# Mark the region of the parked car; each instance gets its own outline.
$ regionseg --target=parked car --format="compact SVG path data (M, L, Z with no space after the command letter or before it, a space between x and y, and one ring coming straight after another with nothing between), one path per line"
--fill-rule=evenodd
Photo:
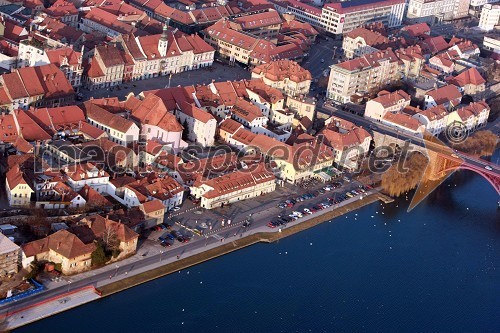
M180 210L180 207L176 206L177 207L171 208L173 209L171 210L175 212Z

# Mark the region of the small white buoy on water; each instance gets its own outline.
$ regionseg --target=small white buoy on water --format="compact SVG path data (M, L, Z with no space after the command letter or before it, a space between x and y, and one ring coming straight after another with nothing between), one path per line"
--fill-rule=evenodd
M184 310L186 309L182 309L182 312L186 311Z
M312 243L309 244L312 246Z
M373 214L371 217L372 218L374 218Z
M284 253L287 254L287 252Z
M200 280L200 284L203 284L202 280L201 282Z
M466 209L469 210L468 206Z
M389 248L392 249L392 247Z
M355 213L355 217L356 216L359 214Z
M398 223L399 222L402 220L398 219Z

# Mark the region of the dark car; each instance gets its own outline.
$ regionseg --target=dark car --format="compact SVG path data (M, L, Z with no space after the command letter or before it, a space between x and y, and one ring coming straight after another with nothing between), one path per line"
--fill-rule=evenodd
M159 237L158 240L163 241L165 241L168 237L169 234L167 233L165 233Z
M176 230L173 230L169 233L172 235L176 238L181 237L179 236L183 236Z
M251 222L249 221L245 221L242 225L242 227L246 228L250 226Z

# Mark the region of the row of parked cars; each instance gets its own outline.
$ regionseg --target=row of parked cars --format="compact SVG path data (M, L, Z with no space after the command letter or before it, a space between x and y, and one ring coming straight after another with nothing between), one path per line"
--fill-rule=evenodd
M159 237L158 239L161 245L165 247L168 247L173 245L175 241L176 240L181 243L186 243L190 241L192 237L193 236L191 236L187 234L182 234L180 231L176 230L171 230L170 232L166 232Z
M339 182L334 182L336 183L329 184L320 189L317 190L313 192L310 192L292 199L287 200L278 204L278 207L283 209L286 208L290 208L292 207L299 202L301 202L317 197L317 196L333 190L343 185Z
M308 215L314 214L316 212L332 206L350 198L366 193L367 190L371 189L371 186L361 186L355 190L348 191L343 194L336 195L332 197L328 197L326 201L316 204L311 207L305 208L301 211L296 210L289 214L281 214L279 215L268 223L268 227L275 228L303 217L303 216ZM293 201L288 199L285 203L288 201ZM291 205L293 206L296 202Z

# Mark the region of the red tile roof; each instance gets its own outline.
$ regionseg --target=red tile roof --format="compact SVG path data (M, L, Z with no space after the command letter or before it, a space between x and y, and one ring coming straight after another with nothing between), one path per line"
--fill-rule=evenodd
M97 23L119 33L124 34L133 33L137 29L133 26L119 20L117 16L98 7L95 7L85 14L84 18Z
M157 126L168 132L182 132L183 128L172 113L169 112L166 107L161 98L153 94L148 94L136 107L131 110L132 111L131 116L139 121L143 124L145 124Z
M118 115L113 114L98 106L93 104L89 101L86 101L82 106L86 112L87 118L91 119L100 123L106 126L117 130L123 133L127 132L134 123L133 121L124 118Z
M147 214L165 209L165 207L163 204L160 200L155 199L153 200L147 201L142 204L144 212Z
M400 113L391 113L389 112L384 115L384 119L392 123L397 124L403 127L405 127L414 131L416 131L422 126L418 120L414 118L409 115Z
M241 26L243 30L251 30L258 29L269 26L274 25L281 24L282 20L278 12L274 10L269 10L269 11L253 14L245 15L238 17L234 18L233 21Z
M402 100L406 101L410 101L410 96L405 91L401 90L397 90L397 91L390 93L386 91L383 91L379 92L378 97L372 100L381 104L386 108L394 105L398 104L398 102Z
M65 230L61 230L45 238L28 243L21 246L26 257L34 256L51 250L59 254L65 258L71 259L86 255L90 256L90 255L96 248L95 243L85 244L75 235Z
M206 123L211 120L215 120L215 119L210 113L199 108L194 105L187 102L185 102L180 105L181 111L183 113L195 119L204 123Z
M456 86L452 85L447 85L442 87L435 89L426 93L426 95L430 96L433 98L437 105L446 104L444 103L451 102L455 106L459 105L460 101L461 101L462 95Z
M400 30L402 31L406 31L411 37L415 37L424 35L428 35L430 33L430 29L427 23L419 23L411 25L407 26L405 26Z
M354 39L360 37L365 41L366 45L373 46L381 45L385 44L389 42L389 39L378 32L362 27L353 30L348 33L347 32L347 37Z
M486 81L481 75L476 68L473 67L465 71L454 77L447 78L446 81L451 84L455 85L459 87L463 87L469 84L474 85L479 85L484 84L487 82Z
M69 2L65 0L55 0L57 1L48 8L44 9L44 12L51 16L51 17L58 18L71 15L78 15L78 10L73 3Z
M258 65L254 68L252 72L262 77L264 77L272 81L284 81L286 78L294 82L303 82L312 79L311 73L307 70L300 66L297 62L290 60L280 60L276 61L273 61L267 64Z
M46 53L49 59L50 63L54 64L59 67L64 64L72 65L74 66L78 66L80 62L81 53L73 50L71 47L63 47L61 48L46 50Z

